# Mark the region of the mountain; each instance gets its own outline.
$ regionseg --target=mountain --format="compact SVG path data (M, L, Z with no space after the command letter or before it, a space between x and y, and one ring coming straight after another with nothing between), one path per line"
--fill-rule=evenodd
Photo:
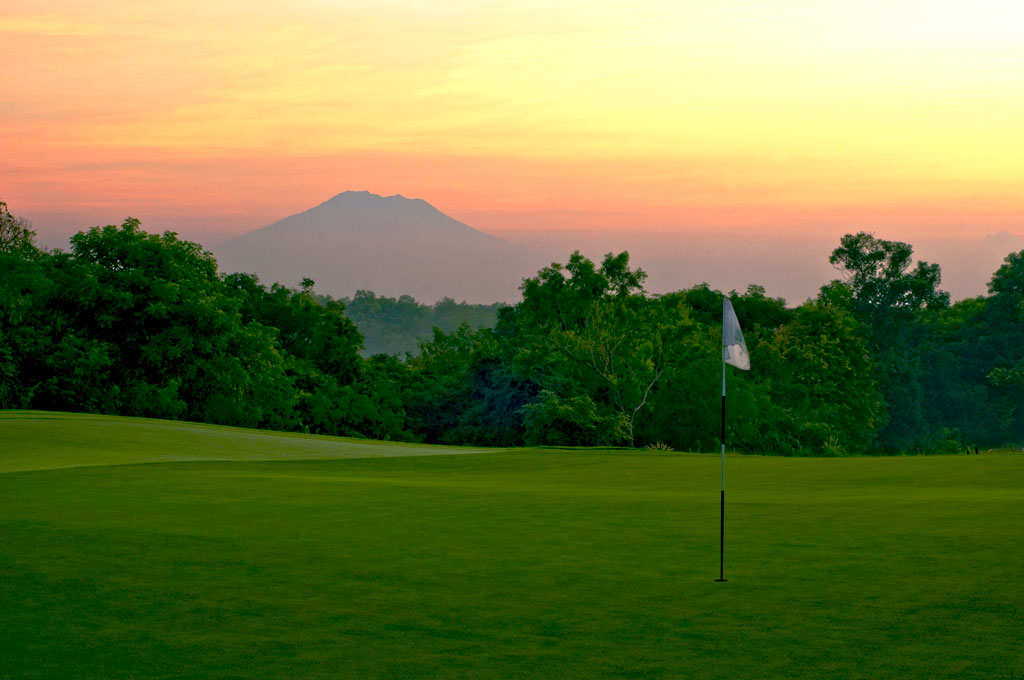
M305 276L315 280L315 291L336 297L351 296L358 290L370 290L380 295L395 297L406 294L428 304L445 297L477 303L515 301L522 278L535 273L540 266L528 250L484 233L447 216L423 200L350 191L339 194L320 205L224 243L213 250L223 271L256 273L264 283L280 282L295 288Z

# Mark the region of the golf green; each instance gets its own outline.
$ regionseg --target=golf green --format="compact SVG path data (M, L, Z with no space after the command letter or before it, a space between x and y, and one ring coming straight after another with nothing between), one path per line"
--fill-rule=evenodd
M0 678L1020 678L1024 673L1024 454L1007 452L968 456L824 459L727 457L726 583L718 583L719 457L653 452L546 450L463 450L262 433L181 423L10 411L0 419Z

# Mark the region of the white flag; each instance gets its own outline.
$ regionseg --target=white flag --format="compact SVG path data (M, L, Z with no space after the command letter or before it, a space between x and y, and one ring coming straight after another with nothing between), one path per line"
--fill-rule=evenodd
M750 358L739 323L729 298L723 297L723 361L742 370L750 370Z

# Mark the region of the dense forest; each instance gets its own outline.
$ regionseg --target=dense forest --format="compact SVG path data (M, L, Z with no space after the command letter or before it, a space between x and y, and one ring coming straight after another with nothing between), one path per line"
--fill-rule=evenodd
M486 305L459 302L447 297L432 305L417 302L413 297L406 295L395 298L380 296L371 291L359 290L352 299L344 298L340 300L345 306L345 313L356 325L364 339L364 347L360 355L367 357L381 353L401 356L418 354L420 343L431 338L435 327L448 334L465 324L474 330L494 326L501 303ZM319 295L318 300L323 303L329 302L331 298Z
M456 312L477 314L455 328L442 321L455 303L426 306L362 292L347 302L317 296L308 278L298 289L264 284L248 273L221 274L210 252L171 233L147 234L137 220L82 231L71 238L70 251L38 249L31 227L0 205L0 408L78 411L188 420L249 427L448 444L670 446L678 450L715 451L719 441L722 293L703 285L660 296L644 292L644 272L631 268L628 253L610 254L597 264L574 252L565 264L553 264L522 282L522 300L514 305ZM837 455L902 452L960 452L966 446L1024 443L1024 251L1010 254L991 278L988 295L951 304L938 265L913 261L911 246L860 233L845 236L829 258L841 277L823 287L817 298L792 309L757 285L731 296L753 360L750 372L729 371L729 444L735 450L781 455ZM367 356L358 326L388 328L401 315L435 327L418 352L399 357L403 346L389 345L385 331Z

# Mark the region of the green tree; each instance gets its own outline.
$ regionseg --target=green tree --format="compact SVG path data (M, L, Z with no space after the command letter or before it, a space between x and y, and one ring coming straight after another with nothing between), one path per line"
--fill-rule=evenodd
M298 291L276 283L268 289L254 275L235 273L224 277L224 283L239 306L241 318L245 323L254 323L274 329L276 339L285 357L285 370L294 387L294 425L297 429L326 434L369 436L363 431L369 423L375 423L370 399L356 387L363 364L358 352L362 347L362 336L346 314L344 302L317 297L313 292L314 282L306 278Z
M839 307L821 302L808 302L797 309L793 319L778 329L770 341L763 346L762 359L770 376L769 391L774 408L769 411L772 421L765 430L772 432L772 440L764 442L765 448L772 449L774 444L786 445L794 452L835 455L865 452L874 442L878 421L883 409L882 397L876 384L861 327L851 314Z
M662 441L680 450L708 451L717 449L720 439L721 365L722 311L724 294L704 283L685 290L661 296L660 300L668 309L679 304L688 309L693 331L671 342L668 369L653 391L649 415L644 419L641 437L643 441ZM792 318L795 312L786 308L784 299L766 297L764 288L752 284L743 294L729 293L753 358L751 371L732 371L729 380L729 413L727 438L731 447L761 451L789 451L792 446L773 441L769 424L775 405L770 401L762 345L771 340L778 327Z
M474 366L481 349L482 337L480 333L472 331L468 325L463 325L453 333L445 333L435 327L432 340L421 343L419 355L409 360L409 365L414 377L409 390L408 412L414 428L427 442L451 444L464 443L457 439L456 435L463 417L470 405Z
M38 250L35 244L36 233L28 222L22 218L11 215L5 202L0 201L0 252L17 253L27 256L34 255Z
M883 447L903 450L920 448L930 438L923 403L921 353L922 311L942 309L949 306L949 294L937 288L942 280L939 265L919 261L912 269L912 247L906 243L879 239L866 232L845 235L828 260L842 273L842 281L834 281L822 288L820 300L848 308L863 325L867 332L868 348L873 358L888 415L881 423L879 442Z
M1001 428L1005 442L1024 442L1024 250L1008 255L989 283L990 298L987 307L988 335L986 339L992 359L991 369L986 377L988 385L993 389L994 405L999 416Z
M720 424L721 364L721 327L695 323L691 332L668 348L671 354L664 373L652 391L647 414L638 425L638 440L649 443L663 442L678 450L701 451L713 450L719 442ZM738 440L735 434L736 418L729 418L730 431L729 440L734 446ZM739 394L737 381L730 383L730 394ZM679 296L673 293L669 298Z
M841 272L843 281L851 290L854 309L859 317L870 321L878 342L891 332L888 327L901 321L913 319L920 310L926 308L941 308L949 305L949 294L940 290L941 272L939 265L918 261L911 270L913 249L908 243L880 239L866 232L843 236L840 244L830 256L829 262Z
M120 407L120 386L113 382L111 374L116 358L116 347L102 339L94 337L78 322L81 311L80 295L89 287L88 272L67 253L20 249L12 251L0 251L0 266L5 274L0 279L0 407L99 412L117 412Z
M73 261L82 273L73 291L74 326L87 337L110 348L110 382L119 389L118 411L125 414L277 428L290 421L290 382L272 332L256 322L244 321L239 314L240 302L223 283L212 255L196 243L179 240L172 231L158 235L146 233L136 219L129 218L119 227L111 225L80 232L71 239Z
M543 399L545 416L579 418L595 409L595 422L605 423L607 443L635 444L638 418L648 406L654 389L665 372L672 355L671 349L691 327L686 306L649 298L643 292L644 271L630 269L628 253L607 254L599 268L576 251L564 267L556 263L523 282L523 300L504 320L513 322L521 339L521 358L534 367L535 381L547 390ZM592 435L580 431L583 438L592 439Z
M418 441L418 436L410 430L407 412L407 395L411 379L409 366L394 356L386 354L376 354L363 361L355 389L360 401L362 419L354 424L355 428L374 439L404 441Z
M602 408L586 393L563 398L552 390L543 390L537 400L523 407L526 443L533 445L555 445L600 446L617 445L629 437L626 420L622 413Z

